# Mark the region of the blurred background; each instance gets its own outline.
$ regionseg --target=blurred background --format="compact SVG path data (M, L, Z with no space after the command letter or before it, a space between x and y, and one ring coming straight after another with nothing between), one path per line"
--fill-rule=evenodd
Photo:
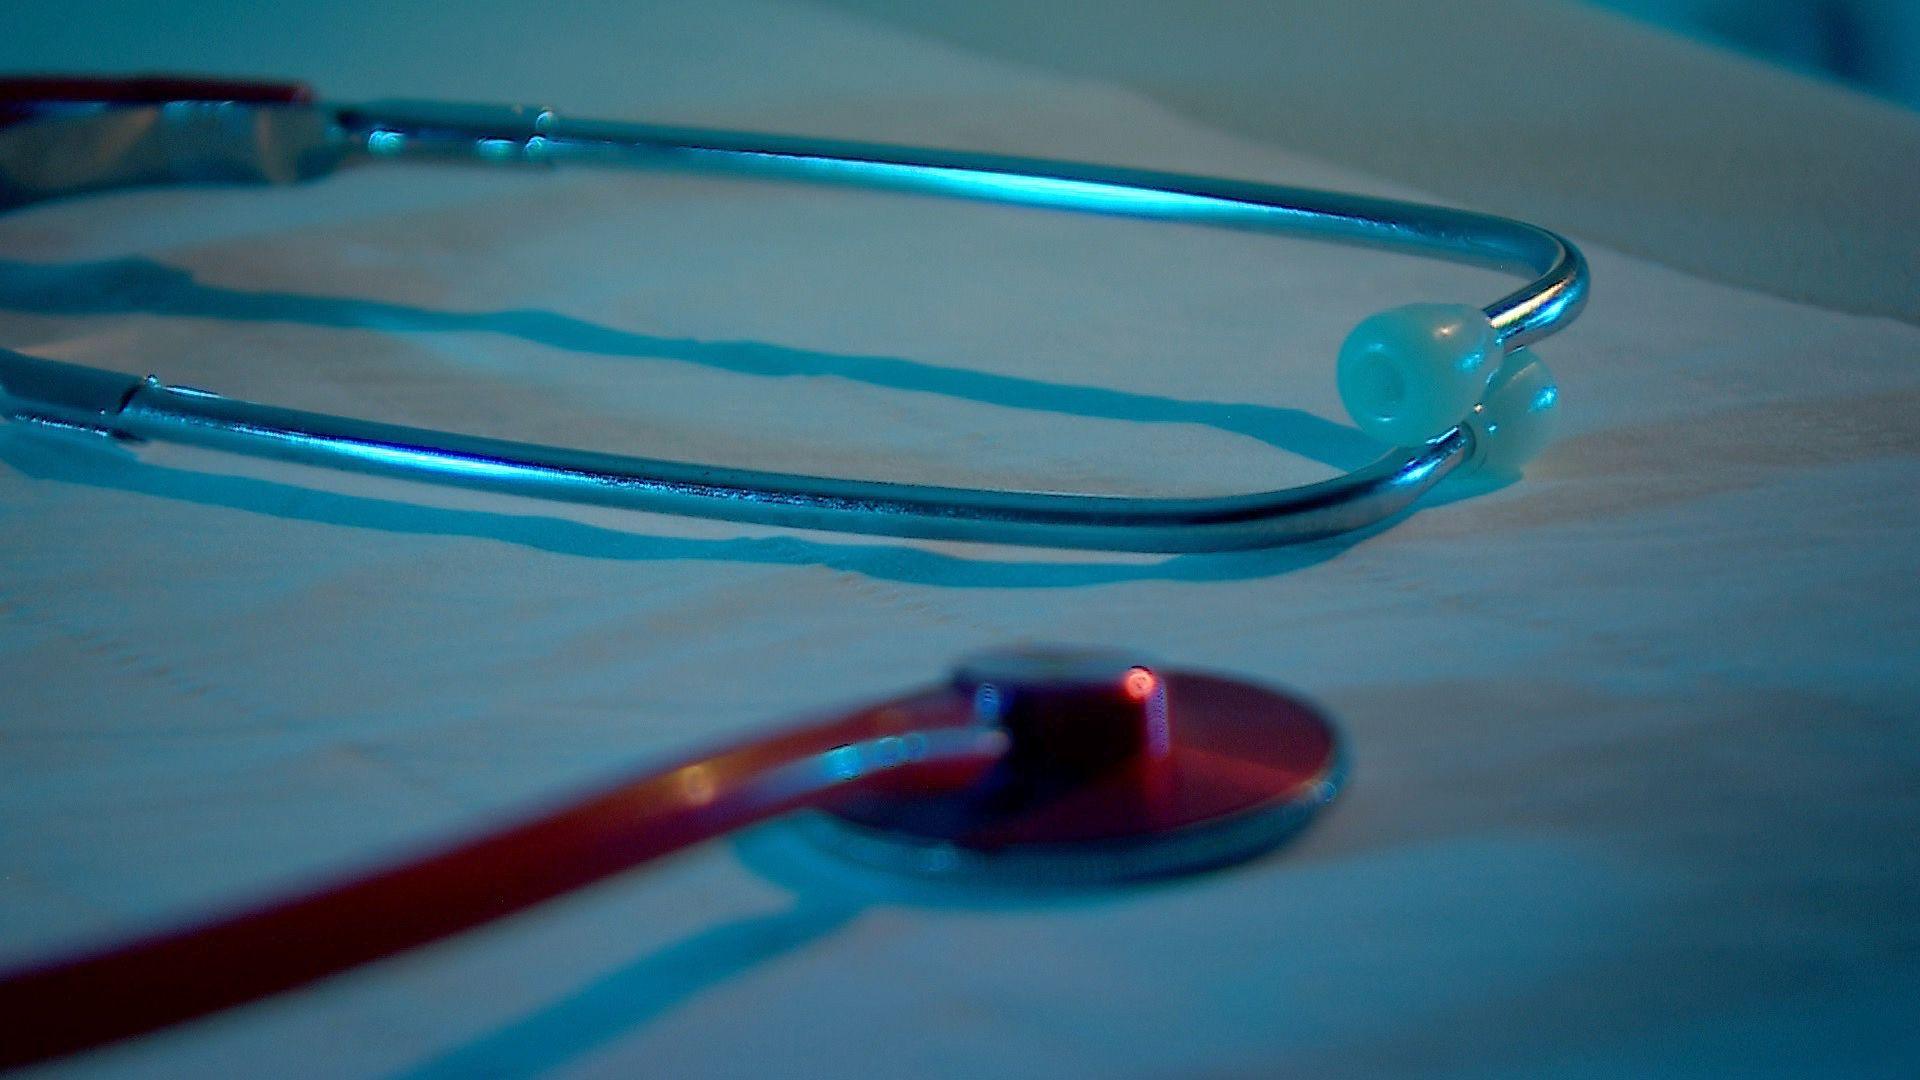
M1593 0L1601 6L1650 21L1701 40L1726 46L1806 72L1845 82L1867 92L1913 107L1920 107L1920 3L1915 0Z

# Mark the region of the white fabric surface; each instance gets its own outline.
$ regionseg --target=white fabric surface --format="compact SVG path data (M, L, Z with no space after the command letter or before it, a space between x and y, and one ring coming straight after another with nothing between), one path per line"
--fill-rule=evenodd
M1352 738L1354 782L1329 817L1283 855L1196 881L1042 901L926 891L807 859L778 827L698 851L474 935L254 1007L66 1064L71 1075L1061 1076L1907 1074L1920 1051L1920 925L1914 919L1920 752L1915 737L1920 328L1758 296L1589 246L1598 285L1590 313L1543 352L1562 380L1568 431L1520 485L1445 499L1366 539L1231 556L1119 557L859 539L519 503L178 451L126 459L0 430L0 948L10 958L150 923L398 851L660 754L934 678L959 653L1026 639L1107 644L1295 686L1328 705ZM363 170L296 190L132 193L0 218L0 345L301 406L648 454L944 482L1198 493L1301 481L1368 456L1334 400L1330 359L1343 332L1370 310L1419 299L1491 299L1506 283L1478 270L1267 238L876 195L670 177ZM1365 190L1419 194L1177 116L1115 87L1014 68L825 8L732 0L695 9L253 14L209 6L141 34L85 18L6 45L5 65L310 73L334 94L549 99L574 111L1032 152Z
M1345 0L1334 6L1319 0L1103 0L1095 10L1059 0L972 0L963 4L916 4L887 0L821 0L1000 58L1125 87L1172 111L1218 128L1404 182L1447 199L1499 207L1660 263L1831 309L1920 319L1920 120L1913 111L1747 57L1660 32L1594 4L1556 0Z

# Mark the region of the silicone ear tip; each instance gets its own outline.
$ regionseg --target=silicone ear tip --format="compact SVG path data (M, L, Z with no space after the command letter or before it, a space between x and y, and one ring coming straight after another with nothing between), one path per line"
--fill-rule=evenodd
M1558 424L1558 391L1548 368L1528 349L1517 350L1508 356L1493 379L1483 401L1475 405L1464 422L1474 437L1474 449L1470 464L1475 470L1496 475L1515 475L1550 442Z
M1371 436L1394 445L1411 446L1426 442L1457 426L1484 393L1499 364L1500 346L1483 311L1464 304L1413 304L1378 313L1360 322L1343 343L1337 361L1337 382L1342 401L1356 425Z

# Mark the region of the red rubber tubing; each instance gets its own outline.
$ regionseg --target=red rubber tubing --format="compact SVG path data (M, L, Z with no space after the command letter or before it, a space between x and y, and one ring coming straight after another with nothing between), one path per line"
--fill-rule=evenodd
M93 1048L290 989L505 916L659 857L796 808L821 804L853 787L898 786L904 791L952 790L976 782L1001 758L1005 742L998 732L965 725L963 708L936 694L922 698L944 722L905 728L908 716L926 722L927 709L869 711L741 744L637 775L549 811L386 868L188 926L0 973L0 1068L22 1065Z
M0 77L0 128L31 119L50 106L102 104L123 105L154 105L175 101L234 102L258 105L307 105L315 99L309 86L302 83L175 75L146 75L113 77L42 74Z

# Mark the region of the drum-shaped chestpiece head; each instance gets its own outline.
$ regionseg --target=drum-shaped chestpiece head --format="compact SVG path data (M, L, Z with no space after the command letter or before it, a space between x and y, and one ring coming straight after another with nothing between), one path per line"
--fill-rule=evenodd
M953 687L971 701L976 722L1003 730L1008 735L1007 773L1048 785L1068 784L1139 756L1163 758L1169 748L1164 684L1151 669L1115 652L1053 648L1001 651L969 658L954 671Z
M971 722L1007 733L1005 759L983 782L967 790L935 792L883 787L858 791L807 826L814 840L857 861L914 874L1018 884L1088 883L1187 872L1250 857L1279 844L1334 795L1341 773L1338 738L1314 707L1278 691L1216 676L1154 668L1113 652L1026 648L979 656L958 667L946 694L918 700L928 723Z

